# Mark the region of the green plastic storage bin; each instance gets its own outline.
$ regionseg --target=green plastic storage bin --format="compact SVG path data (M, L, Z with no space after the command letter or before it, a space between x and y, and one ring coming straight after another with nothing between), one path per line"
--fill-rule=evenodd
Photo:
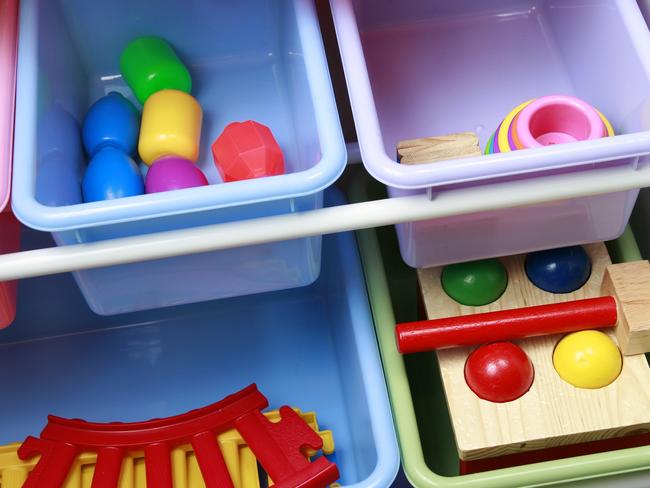
M650 486L650 446L613 451L490 471L471 475L459 475L457 453L435 353L400 356L396 346L394 330L396 323L417 320L419 292L415 270L406 266L400 258L397 240L393 228L385 228L357 231L357 237L362 255L366 279L401 451L403 469L410 482L417 488L442 487L500 488L531 486L562 486L635 487ZM629 228L619 240L608 244L613 261L628 261L642 259L634 237ZM350 184L352 201L382 198L383 189L366 176Z

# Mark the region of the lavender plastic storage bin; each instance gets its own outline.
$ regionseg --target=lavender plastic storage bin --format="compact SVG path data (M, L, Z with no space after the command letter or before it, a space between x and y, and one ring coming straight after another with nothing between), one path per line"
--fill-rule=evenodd
M637 167L645 161L650 150L650 34L634 0L549 0L447 1L330 0L352 104L363 161L370 174L387 185L391 198L424 190L445 191L457 187L571 171L585 171L610 165ZM397 226L402 257L411 266L422 267L572 244L611 239L622 234L639 190L634 190L405 224ZM585 100L604 112L620 135L612 138L420 165L399 165L395 160L395 147L398 140L475 130L483 148L501 120L513 108L527 99L552 94L568 94Z
M195 0L190 3L172 0L89 2L82 0L22 0L21 4L18 71L13 208L17 217L30 228L52 232L57 245L68 245L316 209L322 207L322 190L333 183L345 167L346 155L313 1L309 0L248 0L244 2ZM111 91L118 91L135 100L119 73L120 54L130 41L142 35L157 35L170 42L190 71L193 79L193 94L203 107L203 127L198 165L206 174L211 186L82 204L79 181L86 161L80 144L79 125L91 103ZM74 275L90 307L99 314L113 314L308 285L316 279L320 271L321 237L315 237L78 272ZM254 119L270 127L284 152L287 174L271 177L221 184L209 147L229 122Z

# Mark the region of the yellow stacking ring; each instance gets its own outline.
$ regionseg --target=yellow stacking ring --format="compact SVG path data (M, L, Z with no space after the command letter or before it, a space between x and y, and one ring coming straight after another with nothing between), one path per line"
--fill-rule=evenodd
M501 152L509 152L515 149L511 148L509 143L508 134L509 129L514 119L524 108L536 99L531 99L521 104L511 111L506 117L503 121L500 128L497 139L499 150Z

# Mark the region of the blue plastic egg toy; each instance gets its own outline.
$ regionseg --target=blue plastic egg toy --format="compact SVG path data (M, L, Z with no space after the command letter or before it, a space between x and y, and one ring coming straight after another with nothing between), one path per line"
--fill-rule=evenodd
M591 265L589 257L581 245L537 252L528 254L525 261L525 268L528 278L538 287L548 292L557 294L574 292L583 286L589 278L591 271Z
M93 157L102 147L111 146L117 148L131 156L135 153L139 137L140 119L139 113L132 103L119 93L112 92L93 103L86 115L82 130L83 143L89 157Z
M36 197L39 203L48 206L64 206L82 203L81 179L86 166L86 160L82 144L80 126L73 116L58 105L53 105L41 115L38 124L37 150Z
M143 178L137 165L130 156L115 148L109 146L101 149L91 160L85 172L82 184L83 197L85 202L90 202L113 199L144 194Z

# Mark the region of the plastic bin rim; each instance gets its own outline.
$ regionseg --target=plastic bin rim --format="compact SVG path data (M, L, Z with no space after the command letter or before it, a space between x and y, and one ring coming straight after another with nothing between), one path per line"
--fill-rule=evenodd
M372 361L364 361L359 365L365 378L364 385L367 397L374 407L370 409L369 413L377 454L376 464L369 476L362 481L351 485L344 485L344 488L364 488L389 486L397 476L400 466L400 453L392 415L387 387L383 371L381 357L375 333L375 327L361 261L357 240L352 232L344 232L328 237L335 238L346 244L341 246L341 252L345 254L341 262L354 263L343 270L345 287L357 296L349 297L350 301L363 304L363 306L354 308L352 312L357 318L353 323L358 324L368 320L368 327L354 327L354 335L360 348L359 352L360 356L376 359L376 363ZM327 206L339 206L347 203L346 199L336 187L329 191Z
M2 69L0 73L0 152L0 200L0 212L5 211L10 197L13 130L15 91L15 69L17 53L16 32L18 5L18 0L9 0L0 11L0 59L2 63Z
M478 181L536 172L549 171L561 168L576 168L590 164L650 154L650 131L631 133L610 138L559 145L514 152L493 154L455 160L416 165L401 165L386 153L358 26L351 0L330 0L334 22L355 120L362 161L367 170L374 178L391 187L411 190ZM617 0L618 5L629 4L634 15L623 15L623 21L628 28L637 51L641 53L650 51L650 34L637 5L632 0ZM650 79L650 59L640 55L640 61ZM432 134L414 134L413 137L423 137Z
M498 469L481 473L455 476L443 476L434 472L427 466L421 447L404 447L400 443L404 473L414 487L449 488L453 487L466 488L501 488L527 486L540 486L549 484L578 482L625 474L647 471L647 466L640 465L640 459L646 459L650 453L650 446L646 446L579 456L558 460L541 462L522 466Z
M364 166L374 178L390 187L408 190L415 190L504 178L530 173L541 174L555 170L572 168L579 171L584 166L628 158L634 158L650 154L650 131L621 135L610 138L543 147L514 152L501 153L416 165L403 165L390 158L383 149L383 141L364 141L363 130L357 126L360 150ZM500 171L493 170L498 164ZM365 163L372 160L371 164Z
M57 207L50 207L37 202L34 195L35 181L36 152L33 142L36 138L36 103L31 96L17 97L14 160L31 163L19 165L13 176L14 193L12 203L14 213L23 223L37 230L50 231L61 231L155 218L299 197L320 192L337 180L345 168L347 157L314 4L309 0L293 0L300 38L304 51L304 60L314 111L322 158L308 170L267 178L260 185L260 180L249 180L169 192L145 195L114 200ZM25 0L20 4L19 33L19 90L32 94L37 93L37 67L32 60L36 58L37 48L36 29L37 15L36 0Z

